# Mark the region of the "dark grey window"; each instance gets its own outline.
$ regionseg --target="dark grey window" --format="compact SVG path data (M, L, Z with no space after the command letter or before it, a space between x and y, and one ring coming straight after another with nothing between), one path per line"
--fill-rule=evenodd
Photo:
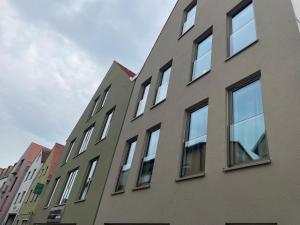
M92 135L94 128L94 124L92 127L88 128L89 129L84 132L84 137L81 144L78 154L82 153L82 152L86 151L88 145L90 141L90 139Z
M183 34L187 31L195 24L196 12L197 8L197 4L195 3L194 3L188 7L185 11L184 16L184 21L182 30L182 34Z
M233 92L232 93L231 101L232 105L231 113L230 136L230 159L229 166L240 164L253 161L262 160L268 158L268 154L266 136L266 130L265 126L263 106L261 89L261 85L260 81L256 81Z
M150 82L146 82L146 83L142 85L142 94L140 99L138 105L136 113L136 117L137 117L143 114L144 112L147 100L150 87Z
M75 170L74 170L70 172L69 172L67 181L64 188L63 192L59 201L59 205L65 204L67 201L71 192L73 186L75 182L76 177L78 173L78 169L77 169Z
M184 145L181 174L182 177L187 176L194 175L203 172L205 168L205 156L207 136L208 111L208 105L203 107L194 109L188 112L188 118L187 129L186 140Z
M96 160L92 160L89 165L89 169L83 185L82 189L80 193L79 200L83 200L86 199L87 194L93 178L95 171L97 165L98 159L94 159Z
M91 112L91 117L93 117L95 115L99 108L100 102L100 97L97 97L95 101L94 100L93 108Z
M109 87L104 91L101 104L101 109L105 104L109 93L110 87Z
M47 207L49 207L50 204L56 190L60 180L60 178L56 178L51 192L45 205Z
M67 155L65 159L65 162L66 164L72 152L75 142L76 139L75 139L72 141L71 142L69 146Z
M138 181L137 186L140 186L148 184L152 181L151 180L156 154L158 142L159 141L160 129L158 128L154 129L156 130L152 130L148 132L148 137L149 137L147 149L146 153L143 159L142 165L141 166L140 175Z
M195 59L193 67L193 71L192 80L194 80L211 70L212 47L212 43L213 35L211 34L203 40L201 42L197 43L196 53L195 55Z
M116 192L124 190L126 185L129 171L131 167L132 162L134 155L135 150L137 142L137 141L136 137L135 139L128 141L127 144L126 154L123 161L121 168L120 174L119 175L117 184L116 188Z
M105 122L104 123L101 136L100 139L101 140L105 139L107 136L110 128L111 122L113 116L114 110L112 110L106 114Z
M166 99L169 83L170 78L171 74L171 66L169 66L169 67L161 72L160 84L157 90L156 98L155 100L155 104L157 104Z
M237 13L231 16L231 22L230 43L230 55L233 55L251 44L257 40L254 9L253 4L251 1L247 6L243 8Z
M36 171L36 169L34 169L31 176L30 180L33 179Z

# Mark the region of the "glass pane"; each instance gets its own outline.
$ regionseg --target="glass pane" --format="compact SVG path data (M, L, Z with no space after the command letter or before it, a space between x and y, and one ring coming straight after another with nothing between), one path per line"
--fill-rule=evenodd
M234 92L233 93L233 123L237 123L263 113L263 107L261 90L261 86L260 81L257 81L245 87Z
M211 35L204 40L198 44L197 55L197 59L198 59L207 53L211 51L212 47L212 35Z
M187 13L187 19L195 17L196 13L196 11L197 5L193 6Z
M184 151L181 176L188 176L197 174L203 171L204 171L204 160L206 147L206 143L205 142L203 143L199 143L185 148Z
M113 114L113 112L111 112L108 116L105 124L101 138L102 141L107 135L110 127L111 121Z
M162 85L166 83L169 83L171 72L171 67L170 67L165 71L164 71L162 75L162 79L161 83Z
M194 24L195 20L195 16L193 17L192 17L186 20L183 26L183 30L182 33L184 33L191 28Z
M254 19L252 20L237 31L231 34L230 39L230 54L232 55L236 53L242 49L246 47L255 41L256 41L257 37L256 32L255 21Z
M150 156L154 156L155 158L158 143L159 139L160 129L157 130L151 133L149 141L148 151L147 153L147 157Z
M254 11L253 4L251 4L245 8L232 18L232 33L236 32L237 31L247 24L252 20L254 20Z
M143 96L138 105L137 114L136 112L136 117L142 114L143 114L145 107L149 91L150 85L151 84L149 84L145 86L144 89Z
M116 186L116 191L121 191L125 189L125 184L126 186L129 171L128 170L126 171L121 171L118 181L117 188Z
M139 185L147 184L150 183L152 175L152 173L155 159L154 161L154 159L146 162L143 162L141 174L138 184Z
M166 98L168 89L168 83L166 83L162 84L158 89L157 92L156 101L155 99L155 104L159 103L160 102Z
M249 161L253 161L262 159L268 156L266 141L266 133L264 117L262 100L260 83L261 82L257 81L233 93L233 108L232 123L230 127L230 140L231 160L231 164L237 164Z
M208 112L208 106L206 106L204 107L191 113L190 116L189 133L188 137L188 141L191 141L198 138L198 139L203 136L206 136L207 132L207 128Z
M130 169L134 155L135 150L136 146L136 142L137 144L136 140L135 142L131 143L129 147L129 150L125 164L123 166L122 170L125 171Z
M211 50L204 55L198 59L194 62L193 76L192 78L193 80L201 76L207 72L211 69Z
M104 94L104 96L102 102L101 107L103 107L107 99L109 91L109 89L107 89Z

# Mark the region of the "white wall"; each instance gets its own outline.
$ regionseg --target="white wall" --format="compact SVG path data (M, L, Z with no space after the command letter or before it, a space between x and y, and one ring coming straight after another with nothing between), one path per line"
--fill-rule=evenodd
M291 0L293 5L296 17L298 23L299 31L300 33L300 0Z

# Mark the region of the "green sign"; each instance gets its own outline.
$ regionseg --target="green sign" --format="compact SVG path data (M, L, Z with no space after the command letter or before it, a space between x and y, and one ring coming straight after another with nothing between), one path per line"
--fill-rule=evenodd
M35 194L40 195L42 193L44 186L44 184L38 183L37 184L33 192Z

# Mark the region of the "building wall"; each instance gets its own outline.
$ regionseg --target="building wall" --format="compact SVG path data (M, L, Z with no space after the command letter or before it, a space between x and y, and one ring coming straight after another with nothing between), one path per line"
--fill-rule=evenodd
M46 223L50 210L58 204L66 182L68 172L79 167L79 171L72 190L63 212L62 216L61 223L75 223L78 225L93 225L106 180L108 172L123 122L134 82L130 81L129 77L118 63L114 62L91 101L85 110L77 124L69 136L62 158L55 173L42 198L40 206L33 221L35 223ZM99 157L93 180L90 187L85 201L78 201L79 194L86 176L90 160L94 159ZM95 100L98 96L103 94L104 90L110 86L108 97L103 108L90 119L90 116ZM98 142L102 126L105 119L106 113L110 111L115 106L114 113L107 138L102 141ZM78 156L77 154L81 145L80 139L82 138L84 131L95 123L94 131L86 151ZM46 204L49 197L52 192L55 180L60 176L60 180L51 202L49 208L43 208ZM64 163L70 144L76 138L75 144L69 159L67 163Z
M179 0L153 48L136 82L114 158L96 220L96 225L113 224L160 224L165 223L175 225L212 225L230 223L270 223L275 222L279 225L298 225L300 221L299 211L300 205L300 181L297 177L299 172L300 146L300 100L300 36L294 18L293 8L289 0L254 0L258 41L248 48L227 60L227 13L242 1L236 0L198 0L198 6L195 26L179 39L184 9L192 2L188 0ZM269 152L271 160L268 164L225 172L223 168L227 166L227 104L228 95L225 89L258 71L261 72L261 82ZM185 126L185 110L207 98L209 109L205 176L177 182L179 174ZM193 42L213 25L212 71L189 85L193 50ZM150 188L134 191L146 143L146 130L161 123L160 138ZM124 194L113 195L126 142L138 134L138 140L132 165ZM172 72L166 101L150 110L158 81L159 69L172 59ZM144 115L132 121L142 83L152 76L150 90Z
M58 159L60 159L63 151L64 146L59 144L55 144L55 145L52 149L51 153L44 164L43 164L28 190L23 203L15 220L15 224L17 225L17 221L21 224L21 221L28 221L28 224L32 222L33 218L36 214L36 211L37 207L44 207L40 205L40 200L43 195L44 194L47 187L58 163ZM42 193L41 193L37 199L38 200L31 201L27 201L29 198L30 193L34 191L37 184L43 184L44 186Z
M12 202L16 195L19 188L28 169L29 168L36 157L41 151L42 149L46 149L45 147L34 143L32 143L24 153L10 174L9 173L7 185L8 187L3 195L3 197L0 202L0 206L3 206L0 212L0 224L2 224L7 216L7 213L10 207ZM5 201L6 197L8 199Z

